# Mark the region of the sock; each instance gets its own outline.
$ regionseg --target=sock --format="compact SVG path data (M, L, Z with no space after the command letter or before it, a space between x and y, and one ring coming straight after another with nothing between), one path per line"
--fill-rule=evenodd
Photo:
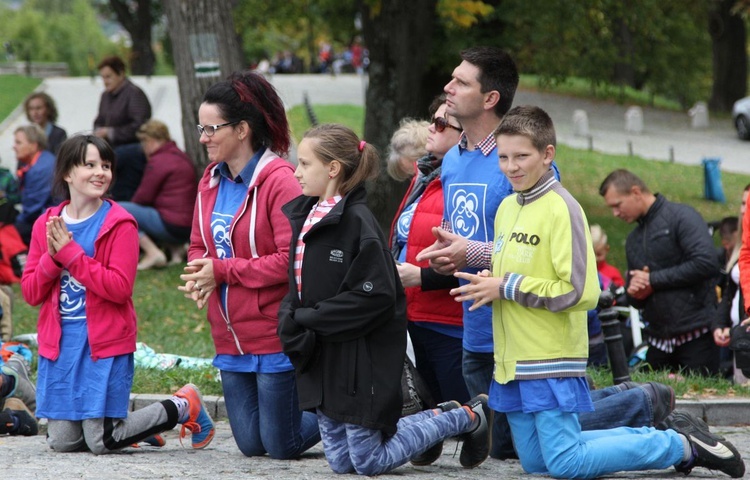
M175 396L172 396L170 399L176 406L178 410L178 423L182 424L189 419L189 403L187 399Z
M692 448L689 441L685 435L679 433L679 435L684 447L682 463L686 463L690 461L693 457L693 453Z
M469 416L471 423L471 425L468 431L471 432L477 429L479 425L479 418L477 414L467 405L463 405L462 408L466 410Z
M0 374L0 398L4 398L9 396L14 391L16 382L14 377L10 375L4 374Z

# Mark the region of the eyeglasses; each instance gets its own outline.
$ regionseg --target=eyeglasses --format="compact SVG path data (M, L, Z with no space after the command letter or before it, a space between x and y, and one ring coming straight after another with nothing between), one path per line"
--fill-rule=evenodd
M216 132L220 128L226 126L234 125L240 122L227 122L227 123L212 125L199 125L201 124L196 125L197 130L199 134L199 136L204 134L208 137L212 137Z
M451 124L443 117L433 117L431 123L435 125L436 132L443 132L447 128L451 128L459 132L462 132L462 128L455 126Z

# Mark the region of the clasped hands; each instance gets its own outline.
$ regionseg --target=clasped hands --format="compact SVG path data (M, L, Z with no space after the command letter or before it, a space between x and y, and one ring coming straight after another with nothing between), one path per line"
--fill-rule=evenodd
M65 223L61 216L51 216L46 223L46 236L48 251L49 255L54 257L64 246L72 240L73 236L71 232L69 232Z
M643 300L650 296L653 292L653 289L650 283L650 271L648 266L644 266L643 270L630 270L629 275L630 277L627 290L628 295L638 300Z
M177 287L180 291L184 292L184 296L194 301L199 309L203 308L212 292L216 289L216 284L213 269L213 260L209 258L201 258L190 261L184 269L184 274L180 275L180 279L186 283Z

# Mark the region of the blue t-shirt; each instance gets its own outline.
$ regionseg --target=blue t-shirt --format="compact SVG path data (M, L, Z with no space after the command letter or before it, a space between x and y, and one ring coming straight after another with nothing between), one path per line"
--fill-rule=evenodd
M573 377L571 378L555 378L532 380L512 381L506 384L499 384L494 378L490 386L489 399L489 406L494 410L500 412L514 412L533 413L548 410L558 409L563 412L589 412L594 411L593 403L590 396L588 384L584 377Z
M484 155L480 149L469 151L456 145L447 152L443 160L441 176L444 198L444 218L449 222L454 233L470 240L489 242L494 239L494 219L501 201L513 191L512 186L500 169L495 147L488 155ZM466 350L481 353L491 353L494 347L492 336L492 310L490 304L469 312L470 302L463 302L464 313L463 318L464 327L463 344ZM467 268L468 273L477 273L479 269ZM459 281L462 285L466 283L463 279Z
M231 229L234 218L245 203L253 173L265 149L260 149L250 160L237 177L232 178L226 163L220 163L217 168L220 176L219 188L211 219L211 229L212 235L219 259L225 259L232 258L233 252L231 237ZM286 355L282 353L273 354L255 355L251 354L237 355L217 354L212 365L221 370L236 372L277 373L292 370L293 366ZM223 282L219 287L222 308L226 311L228 285Z
M111 204L105 201L95 213L84 219L73 219L67 215L67 207L63 208L62 217L68 229L73 235L74 241L80 245L88 257L93 257L95 252L95 241L107 214L111 208ZM60 280L61 287L59 301L60 312L63 321L80 320L86 320L86 289L69 273L67 269L63 269Z

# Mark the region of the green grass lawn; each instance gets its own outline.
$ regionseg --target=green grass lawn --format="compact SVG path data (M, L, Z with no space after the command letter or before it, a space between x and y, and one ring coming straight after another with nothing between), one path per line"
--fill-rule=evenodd
M0 75L0 105L0 119L4 119L35 89L42 83L41 79L17 75Z
M703 175L701 167L593 152L559 146L557 158L563 183L581 203L591 223L600 223L607 232L611 243L610 261L623 271L625 264L623 248L627 234L633 227L614 218L598 194L598 187L605 176L615 168L627 167L643 178L654 191L664 193L669 199L693 205L708 221L738 214L742 190L750 181L750 175L722 172L723 183L728 202L724 205L703 200ZM144 342L158 352L210 358L214 352L205 312L197 310L192 301L185 299L177 289L181 267L175 266L163 269L139 272L136 282L134 300L139 319L139 341ZM176 369L166 372L137 368L134 392L152 392L171 393L188 381L196 383L205 394L222 394L213 369L197 370ZM645 372L634 373L634 379L641 381L655 380L672 385L680 397L709 394L726 396L750 394L748 388L735 388L727 381L689 377L682 380ZM363 122L363 111L361 107L345 106L316 106L315 110L320 122L338 121L348 125L361 134ZM15 333L34 332L38 310L24 303L17 285L14 313ZM299 106L288 113L295 137L299 138L309 126L304 109ZM604 372L592 372L597 386L611 385L611 374Z

